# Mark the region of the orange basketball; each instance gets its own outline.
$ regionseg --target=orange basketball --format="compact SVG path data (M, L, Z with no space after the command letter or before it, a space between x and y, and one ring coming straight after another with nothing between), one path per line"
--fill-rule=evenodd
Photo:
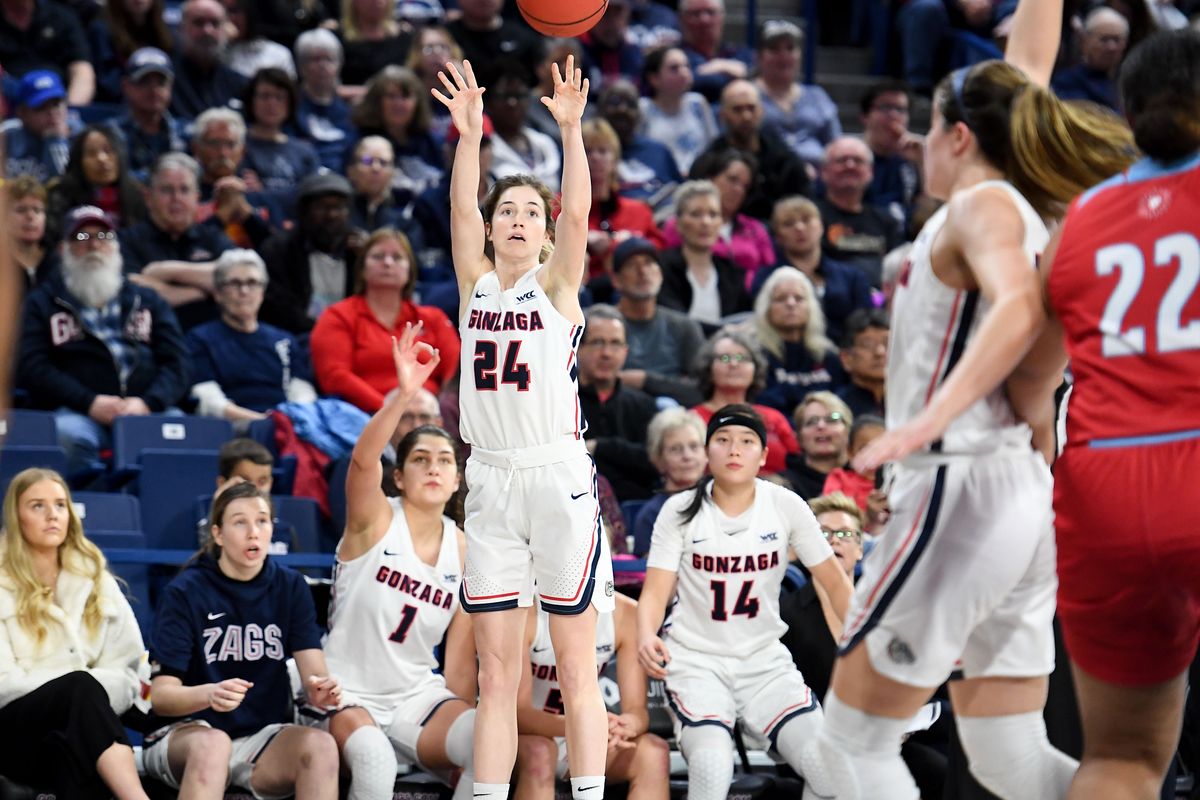
M518 7L522 15L531 27L542 34L555 37L576 37L591 29L605 13L608 0L518 0Z

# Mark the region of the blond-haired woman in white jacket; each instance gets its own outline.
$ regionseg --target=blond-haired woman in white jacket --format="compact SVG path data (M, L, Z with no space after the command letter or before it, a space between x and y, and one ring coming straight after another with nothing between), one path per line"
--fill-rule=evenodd
M51 470L31 469L19 473L10 483L3 502L4 533L0 534L0 774L74 800L113 797L123 800L148 800L136 772L133 754L118 716L130 708L139 690L137 669L144 647L134 614L98 548L86 539L63 478Z

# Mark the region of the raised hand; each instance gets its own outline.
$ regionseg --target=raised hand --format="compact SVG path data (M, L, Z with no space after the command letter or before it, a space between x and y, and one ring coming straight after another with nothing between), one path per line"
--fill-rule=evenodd
M446 71L439 71L438 76L448 93L447 95L436 89L430 89L432 96L448 108L454 125L462 135L482 136L483 126L483 104L482 95L486 90L478 85L470 62L463 60L461 73L452 62L446 62L446 69L452 77L448 77Z
M553 97L542 97L541 101L550 111L560 127L579 122L582 117L586 104L590 81L582 77L582 70L575 68L573 55L569 55L565 66L566 78L560 73L558 63L552 65L554 85Z
M399 340L393 337L393 358L398 380L398 390L401 395L410 395L423 386L440 362L440 353L428 343L415 341L422 328L422 323L418 322L415 326L408 322ZM420 359L421 354L427 358L423 363Z

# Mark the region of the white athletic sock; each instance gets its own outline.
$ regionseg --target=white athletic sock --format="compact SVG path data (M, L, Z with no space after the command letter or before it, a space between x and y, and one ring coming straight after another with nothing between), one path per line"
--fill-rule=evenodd
M342 757L351 777L351 782L347 800L388 800L392 797L397 770L397 760L391 743L384 732L374 725L366 725L355 730L346 740L342 749Z
M968 760L971 774L989 791L1005 800L1056 800L1065 797L1070 783L1078 767L1078 762L1053 747L1048 740L1042 711L1033 711L1020 714L990 717L955 717L959 737Z
M477 798L481 800L507 800L510 788L508 784L490 784L475 782L471 782L473 798Z
M604 794L605 777L601 775L592 777L574 777L570 778L573 800L603 800Z

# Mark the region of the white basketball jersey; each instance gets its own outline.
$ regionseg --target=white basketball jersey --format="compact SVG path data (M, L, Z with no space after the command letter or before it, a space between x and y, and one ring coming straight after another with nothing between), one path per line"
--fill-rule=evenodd
M462 339L460 407L461 413L460 430L465 442L489 450L503 450L556 443L567 437L579 440L586 428L578 398L576 352L584 327L567 321L555 308L536 278L545 265L539 265L522 276L512 289L502 291L495 270L484 274L476 284L460 326Z
M948 209L943 205L925 225L914 243L893 298L886 384L887 428L899 427L919 414L956 364L975 335L989 307L979 291L951 290L934 275L931 263L931 248L946 220ZM951 423L942 438L928 448L935 453L983 453L1018 444L1028 445L1031 433L1025 424L1017 421L1001 386L971 406ZM1004 181L989 181L976 185L971 192L985 186L1000 186L1009 193L1025 225L1024 249L1031 271L1050 238L1043 220L1013 186Z
M341 680L344 687L362 700L385 706L422 685L437 666L434 649L441 642L458 606L458 589L462 574L455 522L443 517L442 541L436 565L431 566L416 556L400 499L391 498L392 522L386 534L367 553L349 562L335 561L334 582L324 649L330 672Z
M677 572L677 601L671 613L669 638L695 651L750 658L778 639L788 628L779 615L779 597L789 544L805 566L813 567L834 555L808 505L796 494L776 484L758 478L755 484L755 499L750 509L736 518L727 517L711 500L711 484L704 490L710 494L693 520L684 524L679 513L689 505L697 490L683 491L667 499L655 523L647 566Z
M556 662L549 627L549 614L539 608L537 612L537 631L529 650L533 682L532 707L551 713L565 714L556 669ZM611 611L598 614L596 632L596 658L598 676L615 655L615 632L614 615Z

